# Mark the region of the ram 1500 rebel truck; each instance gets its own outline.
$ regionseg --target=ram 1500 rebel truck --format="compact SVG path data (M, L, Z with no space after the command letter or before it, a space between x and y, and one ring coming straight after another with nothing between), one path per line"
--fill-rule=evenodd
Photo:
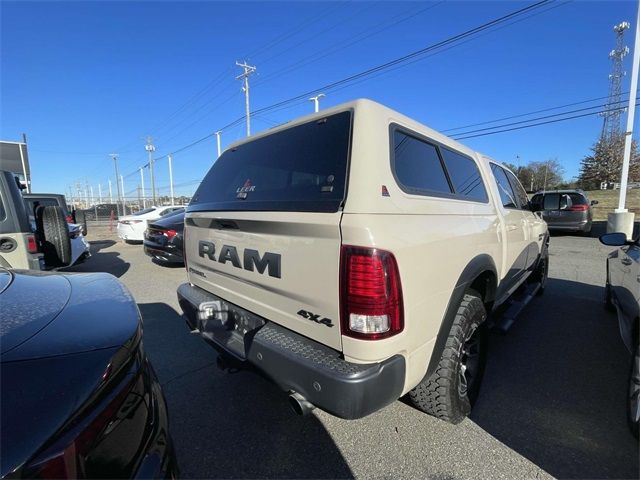
M185 221L184 248L189 282L178 288L178 297L188 325L219 351L221 359L254 367L289 394L291 405L301 414L316 406L341 418L357 418L370 414L407 394L418 409L455 424L469 413L482 378L487 316L522 288L542 291L548 268L548 236L546 223L531 211L527 194L512 172L499 163L405 116L369 100L357 100L301 118L231 145L212 166L188 206Z

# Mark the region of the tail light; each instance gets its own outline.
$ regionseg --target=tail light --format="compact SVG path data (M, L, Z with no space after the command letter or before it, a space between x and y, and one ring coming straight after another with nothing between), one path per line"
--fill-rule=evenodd
M28 235L27 238L27 248L28 252L33 254L38 253L38 247L35 235Z
M401 332L404 326L402 288L397 263L392 253L380 249L349 246L342 246L341 259L340 300L342 334L351 337L372 340L387 338Z
M177 235L177 231L173 230L165 230L161 233L165 236L170 239L175 237Z
M119 387L119 391L102 407L98 414L88 419L84 419L80 425L63 435L50 447L43 452L25 468L26 475L30 478L55 479L80 478L84 473L84 462L94 446L106 430L116 422L120 410L124 408L125 401L131 392L137 380L136 376L127 376Z
M186 225L186 223L183 230L183 259L185 267L188 273L187 253L188 248L187 247L187 233L188 229Z
M571 207L567 208L567 211L587 211L589 210L589 206L585 204L578 204L576 205L572 205Z
M74 223L74 221L72 215L68 214L67 214L65 218L66 222L69 223Z
M139 392L147 387L140 387L145 383L143 370L146 361L143 357L141 340L133 340L134 349L123 347L114 355L101 376L100 396L97 404L93 404L86 414L82 414L57 436L53 443L37 454L24 469L23 476L27 478L57 479L62 478L87 478L91 476L87 468L87 461L91 461L91 454L99 443L117 427L121 419L131 416L136 404L135 398L140 398ZM135 338L140 339L142 335L142 330L139 326ZM131 354L135 349L135 355Z

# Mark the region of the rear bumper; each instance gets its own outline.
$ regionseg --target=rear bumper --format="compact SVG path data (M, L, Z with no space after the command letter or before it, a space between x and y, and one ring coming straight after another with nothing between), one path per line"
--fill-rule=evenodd
M591 230L592 225L592 221L588 220L584 220L573 222L560 222L554 223L553 220L546 220L547 224L549 230L562 231L576 231L587 232Z
M341 418L352 419L363 417L380 409L398 399L404 387L405 371L404 356L396 355L380 363L358 364L343 360L339 352L262 318L264 325L242 336L222 323L201 319L199 315L199 304L206 302L222 302L237 312L245 312L250 316L256 316L205 291L189 284L182 284L178 289L178 298L186 321L190 329L196 331L221 354L231 356L243 366L251 366L264 375L285 391L299 393L315 406ZM240 354L237 348L232 347L242 343L244 347Z
M152 243L147 240L144 240L144 250L145 254L153 258L162 262L176 264L184 264L184 259L182 253L178 251L174 248L163 247Z
M133 228L129 225L123 225L119 223L117 227L117 233L118 237L124 240L137 241L144 241L144 227L139 231Z

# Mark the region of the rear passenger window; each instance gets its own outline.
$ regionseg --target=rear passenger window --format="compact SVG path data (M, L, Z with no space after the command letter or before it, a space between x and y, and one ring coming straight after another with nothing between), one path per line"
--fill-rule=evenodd
M572 205L589 205L588 199L579 193L567 193L570 198Z
M519 181L515 175L511 172L505 170L505 174L506 173L519 204L520 208L525 210L529 210L529 201L528 196L524 188Z
M471 200L486 202L488 199L485 187L479 170L475 162L470 158L442 147L441 152L448 172L456 194L469 198Z
M410 193L437 192L451 194L451 190L435 146L397 130L393 134L394 142L394 153L393 164L396 177L404 190Z
M491 165L491 169L495 177L501 201L504 208L513 208L517 210L518 206L515 199L515 195L506 174L505 170L493 163Z

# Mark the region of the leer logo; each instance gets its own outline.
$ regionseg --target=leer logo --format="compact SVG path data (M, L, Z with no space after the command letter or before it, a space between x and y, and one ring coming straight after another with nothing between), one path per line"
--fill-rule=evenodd
M242 187L238 187L236 193L242 193L253 192L255 189L255 185L252 185L251 179L247 179Z

